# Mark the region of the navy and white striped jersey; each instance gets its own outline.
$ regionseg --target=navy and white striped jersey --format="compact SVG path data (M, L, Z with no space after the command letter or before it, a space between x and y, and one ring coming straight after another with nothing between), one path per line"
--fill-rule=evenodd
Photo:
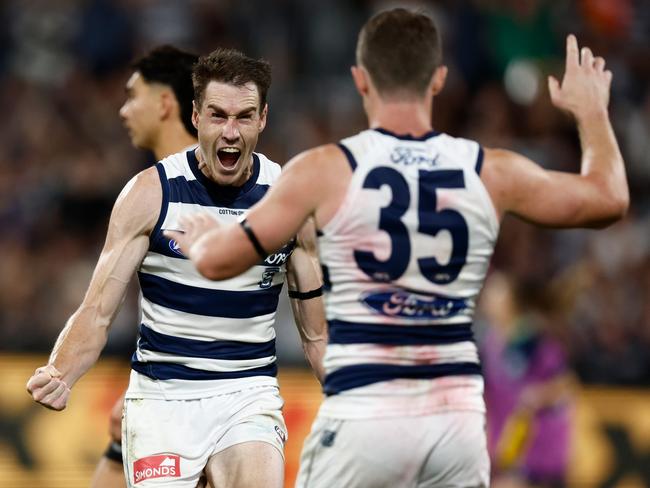
M222 187L209 180L199 169L195 152L191 150L167 157L156 165L162 186L162 205L159 218L150 238L150 246L138 272L141 294L141 321L137 349L132 358L132 372L127 398L198 398L238 390L247 385L276 385L276 368L274 319L285 275L285 264L291 252L292 243L236 278L222 281L211 281L200 275L192 263L181 254L176 243L162 235L164 229L180 230L178 223L181 216L204 211L225 224L241 218L253 204L261 199L280 173L280 166L260 154L253 154L253 171L248 181L242 187Z
M364 131L339 143L354 172L343 203L333 218L323 229L319 241L321 261L324 266L326 312L329 328L329 341L324 361L326 376L324 387L327 397L321 409L321 415L343 418L364 418L427 414L448 410L466 409L483 411L483 384L477 350L471 329L476 299L483 283L498 234L499 222L491 200L479 176L483 153L478 143L432 132L420 138L404 137L380 129Z

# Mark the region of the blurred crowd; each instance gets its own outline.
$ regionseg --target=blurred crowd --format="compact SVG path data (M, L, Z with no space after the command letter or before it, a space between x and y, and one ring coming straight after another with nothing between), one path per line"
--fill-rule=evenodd
M650 3L642 0L483 0L468 1L290 0L6 0L0 4L0 110L5 114L0 120L0 251L3 257L0 279L0 347L5 351L48 351L66 319L80 302L101 247L112 203L127 179L153 162L152 156L132 148L118 116L131 61L153 46L166 42L202 54L221 46L236 47L273 63L269 122L258 149L280 163L308 147L337 140L364 128L365 119L349 75L358 29L373 12L399 4L428 11L441 27L449 76L447 86L435 103L434 128L459 136L478 139L485 146L514 148L548 168L571 172L579 169L579 141L572 121L550 105L545 76L563 71L564 37L571 32L605 59L614 76L610 111L627 165L632 201L628 218L604 231L581 230L561 231L541 230L507 217L492 266L520 281L537 283L544 292L545 327L563 346L582 382L650 385L650 62ZM136 291L129 296L112 332L107 351L126 355L133 346L137 322ZM298 342L279 346L280 361L302 357Z

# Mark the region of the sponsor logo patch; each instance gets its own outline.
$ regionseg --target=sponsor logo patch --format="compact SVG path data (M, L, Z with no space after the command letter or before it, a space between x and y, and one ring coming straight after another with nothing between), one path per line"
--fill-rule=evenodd
M324 447L331 447L334 443L335 438L336 436L336 432L334 431L329 430L325 430L322 435L321 440L321 445Z
M362 303L375 312L387 316L426 320L451 317L467 309L466 299L447 297L440 295L426 295L411 293L402 290L386 289L367 292L361 298Z
M286 434L277 424L274 428L277 434L281 440L283 444L286 442L287 438Z
M180 247L178 243L174 240L173 239L169 241L169 247L171 251L180 256L184 256L180 249Z
M408 166L417 165L418 167L433 168L436 166L439 155L432 156L429 150L421 149L417 147L397 146L391 154L390 158L393 163Z
M259 288L266 289L271 287L273 283L273 279L274 275L280 271L280 268L276 267L272 268L269 268L264 271L260 282L258 282Z
M180 456L171 454L159 455L150 456L136 460L133 464L134 482L136 484L145 480L157 478L177 478L181 476L180 467Z

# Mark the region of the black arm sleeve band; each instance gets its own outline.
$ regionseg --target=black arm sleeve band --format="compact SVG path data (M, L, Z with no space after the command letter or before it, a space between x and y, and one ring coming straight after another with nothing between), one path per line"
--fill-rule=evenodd
M240 225L244 231L258 254L263 260L267 258L268 254L261 245L249 224L245 218L240 223Z
M119 463L123 463L123 459L121 445L119 442L112 441L107 449L104 454L104 458L105 457L112 461Z
M306 300L317 297L322 296L323 292L323 288L322 286L318 288L307 292L302 292L291 290L287 291L290 298L302 300Z

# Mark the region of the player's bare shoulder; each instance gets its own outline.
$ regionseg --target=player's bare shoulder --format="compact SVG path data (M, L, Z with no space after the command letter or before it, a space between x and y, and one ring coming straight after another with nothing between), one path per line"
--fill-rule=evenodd
M311 208L315 208L316 225L320 228L330 221L341 205L347 192L352 174L352 170L345 153L335 144L327 144L300 153L289 162L285 171L288 175L293 172L292 178L297 182L296 190L307 195L312 202Z
M325 144L302 152L295 156L287 163L285 171L299 171L314 172L328 170L322 176L327 178L327 174L340 166L343 170L347 165L345 156L341 149L335 144Z
M527 158L513 151L495 148L484 148L484 162L481 170L480 177L490 196L500 218L512 208L514 199L518 199L519 189L528 184L527 175L535 164Z
M154 227L160 213L162 198L162 188L156 167L150 167L135 175L124 187L117 198L111 216L110 226L112 230L116 230L121 233L136 235L148 234Z

